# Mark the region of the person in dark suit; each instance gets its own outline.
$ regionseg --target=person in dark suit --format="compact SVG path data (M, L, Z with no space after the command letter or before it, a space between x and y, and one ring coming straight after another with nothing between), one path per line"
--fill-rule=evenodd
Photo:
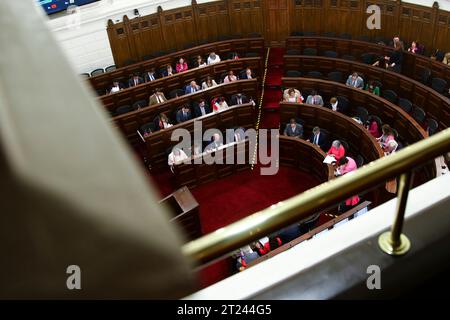
M189 94L194 93L201 90L201 87L198 85L197 85L196 81L191 81L189 87L188 85L185 89L185 94Z
M212 110L210 106L206 103L204 99L202 99L195 105L194 109L194 113L195 117L199 117L203 116L212 112Z
M240 93L237 94L232 96L231 98L230 105L232 106L239 105L247 103L249 103L249 99L244 95Z
M314 144L319 146L321 149L325 151L326 147L326 138L324 134L320 132L320 128L316 126L316 127L313 128L313 130L312 134L308 140L310 142Z
M183 105L183 107L176 113L176 117L177 123L180 123L185 122L192 119L192 115L188 105Z
M292 225L282 230L278 233L278 237L281 239L282 243L287 243L301 236L302 234L300 227L299 223Z
M171 76L175 74L176 73L173 69L171 65L167 65L164 71L163 72L163 77Z
M303 128L301 124L296 123L295 119L291 119L289 124L287 124L285 129L284 131L284 135L292 137L295 137L302 138L303 134Z
M129 79L128 83L129 87L134 87L136 86L144 83L144 79L137 74L136 75L135 73L131 79Z
M158 77L156 73L155 68L151 68L150 70L146 72L144 76L145 82L150 82L155 80L159 78Z
M253 74L251 69L250 68L246 68L245 72L242 72L241 75L241 79L254 79L255 77L255 75Z
M395 48L393 52L390 56L385 57L387 63L388 69L398 73L401 73L402 67L403 57L403 53L401 45L398 43L396 43Z

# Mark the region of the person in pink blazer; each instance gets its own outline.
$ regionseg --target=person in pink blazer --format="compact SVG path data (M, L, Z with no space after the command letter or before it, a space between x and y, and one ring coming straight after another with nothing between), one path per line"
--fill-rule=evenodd
M181 57L176 65L176 69L177 73L186 71L188 70L188 66L184 59L182 58Z
M338 168L338 175L343 175L351 173L357 170L357 165L354 159L353 159L349 157L342 157L338 162L339 167ZM358 195L355 195L345 201L345 205L348 207L352 207L356 205L360 202L360 199Z

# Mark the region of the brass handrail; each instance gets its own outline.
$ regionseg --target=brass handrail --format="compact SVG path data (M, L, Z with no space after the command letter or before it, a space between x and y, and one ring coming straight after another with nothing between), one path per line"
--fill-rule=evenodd
M221 257L251 242L294 223L353 195L364 191L373 186L410 171L419 166L434 159L450 150L450 127L440 133L409 146L390 156L374 161L359 169L351 175L346 175L323 184L247 217L186 244L182 248L183 254L198 264L205 264Z

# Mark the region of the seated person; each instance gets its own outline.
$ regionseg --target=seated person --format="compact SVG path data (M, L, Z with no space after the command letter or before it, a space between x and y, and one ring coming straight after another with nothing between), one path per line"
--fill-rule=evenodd
M110 90L110 94L118 92L123 89L123 87L119 82L115 81L114 81L112 86Z
M156 73L155 68L151 68L150 70L145 73L145 78L144 76L145 82L150 82L156 80L158 78Z
M269 241L267 242L263 245L259 242L258 241L255 245L258 250L258 251L261 256L266 254L282 245L282 241L281 241L280 237L276 236L277 237L269 237Z
M216 133L212 136L211 141L211 143L205 148L205 152L211 152L220 147L223 146L222 138L221 138L220 134Z
M203 116L212 112L212 111L209 105L207 104L206 103L204 99L203 98L195 105L194 109L194 113L195 117L199 117Z
M334 111L340 111L340 110L339 106L338 108L339 102L337 98L338 97L332 97L330 100L330 104L329 108Z
M217 84L214 79L210 76L208 76L204 82L202 84L202 89L206 89L211 88L215 86L217 86Z
M346 82L346 85L354 88L363 89L364 87L364 80L357 74L359 73L354 72L353 74L349 76Z
M196 57L196 61L195 66L198 67L205 67L206 65L206 64L203 58L199 55Z
M242 271L246 269L250 263L257 259L259 257L260 257L257 251L252 250L250 246L246 246L246 247L241 248L238 253L236 259L236 269L240 271Z
M163 77L171 76L175 74L175 72L172 67L171 65L167 65L165 70L163 72Z
M327 155L331 156L335 158L336 162L340 162L338 161L345 156L345 152L346 152L344 148L339 140L334 140L331 147L327 153Z
M385 57L386 62L388 69L389 69L395 72L400 73L402 68L403 56L402 48L401 48L400 44L396 44L395 49L391 55Z
M357 165L355 161L355 160L350 157L342 157L338 162L338 167L336 171L336 175L340 176L353 171L357 170Z
M254 74L253 74L251 69L250 68L246 68L245 73L242 74L242 79L251 79L255 78Z
M290 121L290 123L286 125L284 132L284 135L291 137L295 137L302 138L303 134L303 128L301 124L297 124L296 120L292 118Z
M415 54L420 54L420 49L418 45L417 41L412 41L411 45L412 46L408 48L408 52Z
M150 96L149 101L149 105L153 105L165 102L167 100L164 94L161 90L162 89L156 88L153 95Z
M376 139L379 141L379 142L381 146L385 152L387 150L387 146L390 140L395 140L395 138L394 133L392 129L388 124L384 124L382 127L382 135Z
M371 117L370 116L365 126L366 128L373 137L378 138L380 135L378 122L373 118Z
M320 132L320 128L316 126L316 127L313 128L312 134L310 137L307 141L319 146L323 151L326 145L326 138L324 134Z
M196 81L191 81L189 85L185 88L185 94L189 94L194 93L201 90L201 87L198 85L197 85Z
M226 102L224 97L216 97L218 98L214 98L212 101L213 110L217 112L217 111L221 111L227 109L228 107L228 106L227 102Z
M208 55L207 64L209 65L220 62L221 60L219 56L220 55L216 55L215 52L211 52L209 56Z
M321 96L317 94L317 91L313 90L309 96L307 97L306 104L314 105L318 105L322 106L324 105L323 100Z
M173 171L173 166L182 162L187 159L188 159L188 157L184 151L182 149L178 148L175 147L169 155L168 158L168 165L170 166L172 173Z
M365 86L364 90L369 91L369 92L378 96L380 96L380 88L377 86L376 85L374 81L369 81L367 85Z
M286 102L303 103L304 101L304 99L301 93L298 89L290 88L289 88L285 90L283 94L283 100Z
M377 66L383 69L387 69L386 57L378 57L378 59L371 65L373 66Z
M192 118L191 112L189 107L186 103L185 105L183 105L181 109L176 113L176 117L177 123L182 123L191 120Z
M301 236L302 234L300 226L297 222L296 224L290 226L282 230L278 233L278 237L280 238L282 243L287 243Z
M399 144L394 140L390 140L387 144L385 151L385 156L387 156L395 153L397 150L399 146Z
M144 82L143 78L139 77L139 76L136 72L131 79L129 79L128 83L129 87L134 87L138 85L143 84Z
M235 76L233 71L231 69L228 73L228 75L223 79L223 83L228 83L233 82L238 80L236 76Z
M176 65L176 72L178 73L183 72L188 70L188 66L184 59L185 58L180 58L177 64Z
M249 103L249 99L244 95L240 93L237 94L232 96L231 99L230 103L232 106L244 104Z
M170 124L169 120L165 114L164 113L160 113L159 115L155 117L154 121L155 127L157 130L161 130L164 129L169 128L173 125L171 124Z
M450 65L450 52L447 52L444 57L443 61L442 62L447 65Z
M145 131L142 132L142 134L144 138L149 137L152 133L152 132L151 128L147 127L145 130Z

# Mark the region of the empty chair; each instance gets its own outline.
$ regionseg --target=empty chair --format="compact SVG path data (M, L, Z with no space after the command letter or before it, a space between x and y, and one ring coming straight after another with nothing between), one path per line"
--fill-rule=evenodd
M360 155L358 154L355 159L356 164L358 168L362 167L364 164L364 158Z
M286 72L286 76L289 77L301 77L301 72L296 70L289 70Z
M148 54L150 55L144 55L142 58L143 61L147 61L155 58L155 56L153 55Z
M355 112L355 116L359 118L364 125L368 120L369 116L369 114L366 108L360 106L356 108Z
M156 57L159 57L164 55L167 54L163 51L157 51L152 54Z
M437 132L438 126L438 122L435 120L431 118L427 119L427 132L429 136L431 136Z
M286 51L286 55L301 55L301 51L297 49L290 49Z
M170 91L169 95L171 99L185 95L183 94L186 92L181 89L175 89L171 91Z
M104 69L103 68L99 68L94 70L91 72L91 77L101 74L105 73L104 72Z
M303 51L303 55L310 56L316 56L317 54L317 49L313 48L305 48Z
M146 100L138 100L140 101L136 101L133 105L134 106L132 106L134 110L135 110L146 107L147 105L148 107L148 101Z
M343 140L339 140L344 148L346 153L345 152L346 156L348 156L349 152L349 145L347 141Z
M395 140L398 140L399 136L398 132L395 128L391 128L393 135Z
M173 49L168 49L165 54L169 54L177 52L177 49L175 48L171 48Z
M144 135L157 131L154 123L152 121L141 126L140 129L141 134Z
M249 58L258 57L260 56L259 53L253 52L247 52L245 55L245 57Z
M412 116L419 124L423 124L423 123L425 119L426 115L425 111L421 108L417 106L414 106L413 109Z
M90 74L88 73L84 73L80 74L80 76L87 79L88 78L90 78Z
M429 85L430 79L432 72L429 68L424 67L421 71L419 75L419 79L418 80L422 83L426 85Z
M330 81L339 82L343 82L344 80L342 72L338 71L334 71L329 73L328 73L327 77Z
M316 36L316 32L310 31L304 31L303 34L303 36L307 36L311 37Z
M352 35L348 33L343 33L339 35L339 38L344 39L352 39Z
M113 65L109 66L105 68L105 72L109 72L113 71L117 69L116 65Z
M136 63L136 61L131 59L126 59L128 60L125 60L123 64L124 66L128 66Z
M218 37L218 41L220 41L231 40L231 36L227 35L219 35Z
M325 37L336 37L336 33L334 32L324 32L322 35Z
M328 50L326 51L325 51L323 55L326 57L333 58L338 58L338 53L336 51Z
M319 78L317 79L323 78L323 74L321 72L317 71L311 71L307 73L307 77L314 78Z
M366 35L360 35L362 36L358 36L357 39L358 40L368 42L370 41L370 37Z
M199 40L198 44L200 45L204 45L209 43L208 39L202 39L204 40Z
M104 95L108 93L107 90L103 89L97 89L96 92L98 96L100 96Z
M361 55L361 59L363 63L372 65L373 64L375 59L375 55L372 53L364 53Z
M261 34L257 32L251 32L253 33L249 33L248 36L250 38L260 38L261 36Z
M356 61L356 58L354 56L350 55L342 55L342 56L341 58L345 60L354 61Z
M303 32L296 31L292 31L294 32L291 32L291 36L303 36Z
M375 87L376 87L380 88L380 92L382 88L383 86L383 85L380 81L376 80L371 80L371 81Z
M397 102L398 96L393 90L384 90L382 94L382 97L389 101L393 103L395 103Z
M445 53L443 51L437 50L435 54L436 58L436 60L442 62L445 56Z
M183 47L185 49L189 49L195 46L195 43L191 42L184 44Z
M438 92L438 93L443 94L445 90L447 87L447 83L444 79L438 78L433 78L431 82L431 87Z
M378 36L374 38L374 42L378 44L382 43L384 44L388 43L387 42L385 38L381 36Z
M412 102L407 99L403 98L399 98L398 100L398 104L405 112L410 113L411 113L413 107L412 106Z
M343 113L347 113L348 108L349 104L349 100L346 97L342 96L337 96L338 103L338 107L342 112Z
M124 114L130 112L134 110L130 105L124 105L119 107L115 110L115 114L116 116Z

